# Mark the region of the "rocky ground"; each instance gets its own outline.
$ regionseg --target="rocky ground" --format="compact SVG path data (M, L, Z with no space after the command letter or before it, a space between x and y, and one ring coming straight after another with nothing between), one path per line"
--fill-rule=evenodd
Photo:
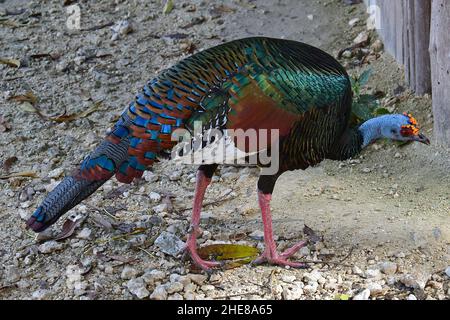
M263 35L301 40L320 47L336 56L340 50L370 37L362 47L343 52L341 61L352 74L358 74L370 65L375 72L367 91L384 91L387 95L381 103L392 111L413 112L428 135L432 136L431 97L415 97L404 88L402 70L383 49L375 34L365 32L365 11L362 5L346 5L341 1L300 1L292 0L176 1L172 11L161 1L4 1L0 2L0 58L14 59L0 65L0 159L3 164L0 173L0 299L373 299L450 299L450 231L449 216L450 152L436 146L409 145L401 148L385 141L373 145L358 158L344 162L326 161L316 168L288 173L282 176L275 189L273 205L275 230L281 249L305 237L302 231L305 223L324 239L301 250L296 259L326 262L310 264L308 269L296 270L267 266L247 266L206 275L197 273L178 257L188 226L194 186L195 168L162 161L139 182L130 186L119 185L115 180L109 181L91 198L70 212L78 220L73 234L59 241L51 240L59 233L66 218L61 219L49 232L36 236L24 228L24 221L48 192L95 146L127 104L148 79L185 56L226 41L246 36ZM260 220L255 188L258 173L256 169L223 167L208 191L202 219L203 233L198 243L242 243L262 248ZM81 13L80 30L69 30L66 23L72 15L62 3L77 3ZM10 98L30 92L29 104ZM59 117L65 111L75 119ZM52 121L49 117L68 120L64 122Z

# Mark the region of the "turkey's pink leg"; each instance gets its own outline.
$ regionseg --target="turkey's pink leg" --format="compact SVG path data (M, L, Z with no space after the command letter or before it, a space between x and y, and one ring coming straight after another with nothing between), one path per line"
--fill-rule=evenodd
M203 260L197 253L197 246L196 241L199 231L200 215L203 201L206 190L211 181L211 178L206 177L202 170L198 170L196 179L196 183L194 199L192 216L191 220L190 233L187 240L186 248L195 264L204 270L208 272L211 268L221 266L221 263L208 261Z
M255 264L260 264L266 262L273 264L285 266L289 266L297 268L305 267L305 264L297 262L293 262L286 260L290 257L303 247L306 245L306 241L301 242L289 249L280 254L277 251L276 245L273 236L272 219L270 209L271 194L265 194L259 191L258 194L258 199L262 214L262 218L264 226L264 232L265 250L261 256L252 262Z

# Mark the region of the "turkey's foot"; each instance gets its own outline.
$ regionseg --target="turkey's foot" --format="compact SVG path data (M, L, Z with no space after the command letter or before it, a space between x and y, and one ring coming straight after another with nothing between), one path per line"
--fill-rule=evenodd
M185 248L184 256L185 258L188 254L189 255L194 264L198 267L207 272L211 272L213 268L218 268L223 266L223 263L214 261L208 261L201 258L198 254L195 239L194 241L190 240L188 240L188 242Z
M266 249L263 254L251 263L255 265L259 265L267 262L268 263L273 265L288 266L295 268L306 268L307 266L305 263L288 261L288 259L295 254L299 250L307 244L307 241L303 241L286 250L280 254L277 252L276 247L274 243L270 245Z

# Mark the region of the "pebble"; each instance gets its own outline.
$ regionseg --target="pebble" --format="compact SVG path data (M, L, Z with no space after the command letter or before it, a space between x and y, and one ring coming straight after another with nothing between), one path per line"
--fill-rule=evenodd
M168 208L168 204L164 203L161 204L156 206L152 208L153 212L158 213L167 212Z
M383 262L380 266L382 272L387 275L393 275L397 272L397 268L398 268L397 264L393 262L385 261L387 262Z
M261 241L264 239L264 232L259 230L257 230L253 231L253 232L249 234L249 237L254 240Z
M75 284L81 282L82 278L81 273L82 275L82 271L81 268L77 265L68 265L66 268L66 284L69 289L73 289L75 288Z
M55 169L49 172L47 176L49 178L55 178L55 179L60 177L63 174L64 170L63 168L58 168L56 169Z
M364 276L364 272L357 266L355 265L352 269L352 273L359 276Z
M46 254L62 250L64 246L63 245L63 244L53 240L52 241L48 241L44 243L38 247L39 252Z
M284 282L288 283L292 283L296 280L296 276L294 275L282 275L281 280Z
M360 20L359 18L353 18L355 19L351 19L348 24L352 27L356 25Z
M121 276L122 279L128 280L136 277L138 273L137 270L129 266L125 266L122 271Z
M399 279L401 283L403 283L406 287L414 289L424 289L428 278L426 278L426 280L424 275L416 275L406 274Z
M172 181L177 181L181 179L182 173L181 171L176 171L172 172L169 176L169 180Z
M370 292L370 295L374 296L382 293L383 289L381 285L377 283L371 283L367 286L367 290L368 288Z
M5 277L8 283L13 283L19 280L20 278L20 274L18 268L15 266L7 266L5 272Z
M204 284L206 285L202 285L201 288L202 291L206 292L215 290L215 286L208 284Z
M317 282L321 279L323 278L323 277L320 271L316 270L313 270L313 271L309 273L305 273L303 276L304 281L309 282Z
M167 300L184 300L183 296L181 294L177 293L176 293L173 295L169 296Z
M359 34L358 35L354 40L353 42L356 44L367 42L368 40L369 35L368 34L366 31L364 31Z
M378 269L367 269L365 273L365 276L370 279L381 279L382 277L381 271Z
M92 235L92 230L88 228L84 228L78 233L77 238L82 239L88 240L91 239Z
M150 192L149 196L150 200L154 202L158 202L161 201L162 196L158 193L154 192Z
M319 286L317 282L312 282L305 286L304 285L303 291L307 294L313 294L317 291L318 287Z
M302 296L304 294L303 290L300 286L296 285L298 286L294 286L294 288L284 288L282 295L283 299L288 300L299 300Z
M175 282L173 282L168 285L167 286L166 290L168 294L171 294L183 291L184 287L182 283L177 281Z
M49 290L43 289L38 289L32 293L32 298L36 300L44 300L49 298L50 294Z
M207 279L207 276L200 274L188 274L188 276L191 280L191 281L200 286L204 284L204 283Z
M193 283L190 283L184 286L184 290L187 294L187 292L192 292L192 293L196 291L197 287L198 286Z
M112 41L114 41L118 40L120 36L123 36L133 31L133 28L130 21L128 20L122 20L112 27L111 28L113 32L113 34L111 38Z
M375 53L379 53L380 52L384 49L384 45L382 41L378 39L378 40L375 41L371 46L371 50L375 52Z
M160 250L166 254L176 257L184 248L185 247L185 243L178 238L178 237L173 234L163 231L158 237L155 241L155 243L154 244L160 248Z
M417 297L415 295L411 294L407 297L407 301L408 300L416 301L417 299Z
M127 283L127 287L130 292L138 298L141 299L148 297L151 293L147 290L146 285L144 279L140 278L136 278L134 279L130 279Z
M450 277L450 266L448 266L445 270L445 274L449 277Z
M305 257L309 256L310 252L310 249L306 246L302 248L299 251L300 256Z
M159 176L155 174L150 171L145 171L143 175L143 177L147 183L148 182L153 183L158 181L159 180Z
M21 219L25 221L28 220L29 216L29 214L28 210L19 209L18 212L19 215Z
M161 281L165 279L165 272L155 269L151 269L153 270L147 270L142 277L147 284L151 284L152 285L156 282Z
M157 300L166 300L168 295L166 289L164 285L160 285L158 286L157 286L150 296L150 299Z
M353 297L353 300L369 300L370 294L371 296L371 291L369 289L365 289Z

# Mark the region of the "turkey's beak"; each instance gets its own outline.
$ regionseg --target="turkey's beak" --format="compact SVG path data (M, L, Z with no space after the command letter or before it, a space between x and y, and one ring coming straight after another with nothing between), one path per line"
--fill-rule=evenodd
M420 135L417 135L415 140L419 142L424 144L429 145L431 144L430 140L424 135L422 134L418 134Z

